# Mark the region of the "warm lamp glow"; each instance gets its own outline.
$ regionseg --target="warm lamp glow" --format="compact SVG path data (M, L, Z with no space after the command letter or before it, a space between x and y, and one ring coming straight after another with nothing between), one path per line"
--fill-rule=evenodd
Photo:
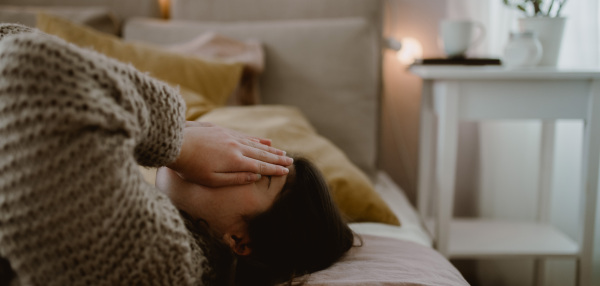
M168 19L169 17L170 0L158 0L162 18L164 19Z
M413 63L417 59L422 58L423 53L423 49L421 43L417 40L413 38L405 38L401 39L402 47L396 54L397 59L404 65L409 65Z

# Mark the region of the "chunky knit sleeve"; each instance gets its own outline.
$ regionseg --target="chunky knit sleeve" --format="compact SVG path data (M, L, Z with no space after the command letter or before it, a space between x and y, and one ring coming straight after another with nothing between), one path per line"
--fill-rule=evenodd
M184 105L176 91L127 65L67 43L53 36L19 26L0 26L0 85L0 257L7 258L21 285L187 285L199 283L204 259L185 228L177 211L164 195L143 181L137 165L161 166L175 159L181 146L184 121Z

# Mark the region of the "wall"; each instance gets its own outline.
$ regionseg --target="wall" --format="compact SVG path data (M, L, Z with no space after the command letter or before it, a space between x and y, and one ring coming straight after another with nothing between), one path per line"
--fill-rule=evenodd
M403 188L411 202L416 203L416 190L418 157L419 121L420 97L422 84L420 79L407 71L407 67L400 64L396 59L393 51L388 50L384 52L383 74L384 78L380 149L380 167L388 173L397 184ZM446 17L447 0L387 0L383 2L386 6L384 18L384 35L399 39L410 37L417 39L423 46L424 57L442 57L443 53L438 44L438 22ZM476 124L468 122L461 123L460 133L457 187L457 196L456 215L463 216L471 216L477 213L477 197L473 195L473 191L477 186L477 180L474 180L473 172L479 163L478 156L478 130Z
M401 65L396 58L393 51L387 50L384 54L383 70L384 84L383 88L381 134L380 167L388 173L406 192L410 200L414 203L416 194L419 124L419 113L421 86L421 82L419 78L408 73L405 66ZM423 46L425 56L437 56L441 53L436 43L437 21L445 16L445 0L426 0L422 1L400 0L387 0L383 2L386 7L384 14L384 35L400 39L406 37L413 37L420 41Z
M379 160L381 169L385 170L399 186L403 188L411 201L415 203L415 198L418 145L418 133L419 111L421 83L418 78L409 74L406 70L396 59L394 51L386 50L384 54L383 65L383 74L384 84L383 88L381 134ZM443 15L445 7L435 8L434 1L442 4L443 0L418 1L386 0L384 14L384 35L400 39L404 37L415 37L423 44L425 54L439 53L434 43L435 39L429 35L435 35L436 27L427 21L423 21L421 16L427 15L434 19Z

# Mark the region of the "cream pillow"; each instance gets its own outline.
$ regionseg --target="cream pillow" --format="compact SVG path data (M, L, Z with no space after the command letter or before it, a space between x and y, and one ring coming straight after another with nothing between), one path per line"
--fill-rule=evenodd
M37 28L47 33L58 36L67 41L86 48L90 47L96 51L123 62L130 63L141 71L148 72L152 76L175 86L179 86L186 91L201 95L217 106L224 105L229 97L236 89L240 81L243 65L239 63L229 63L205 61L198 58L165 51L145 44L124 42L114 36L102 33L86 27L75 24L64 19L40 13L37 18Z
M239 87L236 91L230 98L227 105L252 105L260 103L259 88L259 80L265 65L264 52L262 46L258 40L251 39L242 41L228 37L212 32L208 32L200 35L187 42L174 44L164 46L165 49L169 51L197 57L206 60L217 60L230 63L241 63L244 67Z
M290 154L302 156L312 161L322 172L332 192L333 197L344 214L353 222L380 222L399 226L399 221L383 200L375 191L368 177L347 158L345 154L327 139L317 134L314 128L297 108L285 106L258 105L254 106L217 108L201 117L199 121L211 122L223 127L234 129L255 136L272 139L273 146L286 151Z

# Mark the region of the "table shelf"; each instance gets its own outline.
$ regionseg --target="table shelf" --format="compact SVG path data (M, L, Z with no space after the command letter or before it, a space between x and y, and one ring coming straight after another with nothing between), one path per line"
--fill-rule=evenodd
M594 223L599 182L600 162L600 69L582 69L538 68L514 70L501 67L413 66L409 71L423 79L423 90L421 100L417 205L421 217L427 221L429 214L435 213L435 230L428 226L438 249L445 257L481 259L500 258L536 258L535 274L537 285L543 285L544 268L543 263L548 258L574 258L577 262L577 286L591 286L592 258L594 242ZM501 221L480 219L470 220L452 218L455 195L456 171L460 121L510 120L531 119L542 120L539 185L537 214L539 223ZM581 195L580 222L574 222L581 226L578 236L582 239L576 242L553 226L545 223L550 215L556 120L575 119L584 120L582 186L577 192Z
M537 258L541 257L552 258L575 258L579 253L579 247L577 243L554 226L550 224L527 222L520 222L480 219L453 219L450 224L449 258L473 258L477 259L494 258Z

